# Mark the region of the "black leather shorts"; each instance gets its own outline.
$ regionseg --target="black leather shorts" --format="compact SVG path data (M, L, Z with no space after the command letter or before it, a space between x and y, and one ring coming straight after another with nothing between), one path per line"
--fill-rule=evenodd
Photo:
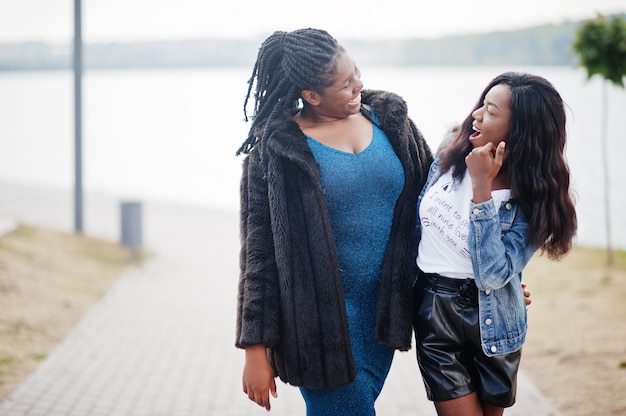
M521 350L514 353L489 357L482 352L478 316L478 291L473 279L456 279L420 272L414 291L415 300L414 304L413 321L417 343L417 356L418 362L429 400L438 402L457 398L476 392L481 400L500 407L511 407L515 402L517 374L521 356Z

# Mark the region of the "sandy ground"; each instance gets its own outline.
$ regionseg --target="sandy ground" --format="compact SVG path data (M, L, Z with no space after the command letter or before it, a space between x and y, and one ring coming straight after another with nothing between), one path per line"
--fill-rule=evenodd
M0 238L0 403L8 396L78 321L90 307L98 301L116 281L125 267L131 264L129 253L118 245L110 242L42 229L20 226L17 230Z
M594 415L626 415L626 292L626 253L616 254L616 265L610 269L605 266L605 252L577 249L560 262L553 262L544 257L535 256L526 270L524 280L529 283L533 301L529 311L530 332L523 353L522 368L535 384L560 410L563 416ZM90 306L97 302L115 282L125 267L132 267L128 253L114 243L35 228L21 227L18 231L0 238L0 402L4 400L78 321Z
M538 387L566 416L609 415L626 415L626 253L615 253L614 268L606 267L606 253L602 251L576 249L560 262L553 262L544 257L535 256L527 268L523 279L529 283L533 302L529 310L529 333L523 352L522 367Z

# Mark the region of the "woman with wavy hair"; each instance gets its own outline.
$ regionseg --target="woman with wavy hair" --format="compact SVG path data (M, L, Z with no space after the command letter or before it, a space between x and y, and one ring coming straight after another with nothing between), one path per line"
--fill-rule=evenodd
M537 249L556 260L570 251L577 227L576 213L570 190L570 172L565 158L566 118L562 99L550 82L540 76L524 73L506 72L493 79L483 91L478 102L432 165L428 180L418 200L417 234L419 241L417 258L418 278L415 288L414 321L418 361L429 399L434 401L439 416L499 415L515 402L517 372L527 328L526 307L521 281L522 271Z

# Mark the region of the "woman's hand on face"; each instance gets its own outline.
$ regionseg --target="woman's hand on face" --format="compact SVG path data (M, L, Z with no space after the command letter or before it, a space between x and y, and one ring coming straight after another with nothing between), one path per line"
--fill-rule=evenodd
M260 406L264 407L269 412L271 408L270 401L270 393L274 398L278 398L277 393L273 370L267 357L265 346L261 345L257 345L246 348L246 356L242 379L244 393L248 395L249 399L255 402Z
M491 199L491 189L493 181L499 172L504 159L505 147L505 142L500 142L497 148L490 142L482 146L474 148L465 158L467 169L472 179L473 195L472 199L474 203L481 203Z

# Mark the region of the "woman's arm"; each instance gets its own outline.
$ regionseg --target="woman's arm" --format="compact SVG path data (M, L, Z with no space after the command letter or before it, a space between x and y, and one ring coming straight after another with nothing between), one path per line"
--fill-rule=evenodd
M499 214L499 207L495 207L491 194L505 158L505 142L500 142L497 147L492 142L473 149L465 158L467 168L472 180L473 197L470 206L470 226L468 242L476 283L481 290L502 288L515 276L519 275L537 249L527 245L528 224L520 210L516 209L512 204L508 204L506 208L514 217L510 230L503 231Z
M503 231L499 214L492 199L482 203L470 205L470 227L468 239L469 248L477 286L483 290L500 288L506 285L512 278L520 273L531 259L537 247L527 245L528 224L520 210L515 208L511 204L511 209L515 209L515 217L509 231Z

